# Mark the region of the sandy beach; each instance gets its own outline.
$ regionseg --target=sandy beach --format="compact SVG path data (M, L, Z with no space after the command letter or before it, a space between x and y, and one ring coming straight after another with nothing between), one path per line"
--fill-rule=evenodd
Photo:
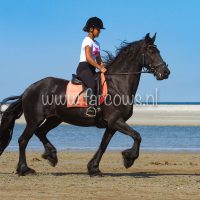
M9 200L12 199L28 199L32 200L49 199L98 199L152 199L156 200L181 199L200 200L200 154L196 153L176 152L177 153L157 152L141 152L140 157L130 169L124 169L120 152L106 152L101 162L100 169L104 173L104 177L90 177L87 175L86 166L94 152L61 152L58 154L59 162L55 168L51 167L45 160L41 159L40 152L28 152L27 155L29 166L33 168L37 171L37 175L22 177L18 177L15 173L15 167L17 163L18 156L18 152L5 152L0 158L0 198Z

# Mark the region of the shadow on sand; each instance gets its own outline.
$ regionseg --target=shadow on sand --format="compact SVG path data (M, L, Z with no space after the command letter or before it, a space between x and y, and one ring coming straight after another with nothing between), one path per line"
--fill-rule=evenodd
M103 173L103 176L106 177L110 176L111 177L126 177L143 178L150 178L164 176L200 176L200 174L194 173L163 173L147 172L134 172L132 173ZM87 175L88 177L88 173L84 172L61 172L57 173L51 173L48 175L59 176L65 176L78 175L76 176L83 175Z
M166 176L200 176L200 173L166 173L168 172L164 173L148 172L133 172L131 173L102 173L103 177L126 177L143 178L150 178ZM71 176L73 175L77 176L81 176L79 175L89 176L87 172L64 172L46 173L39 173L41 172L37 173L34 175L45 176L50 175L59 177L60 176ZM13 172L11 173L1 173L0 171L0 175L17 175L17 174Z

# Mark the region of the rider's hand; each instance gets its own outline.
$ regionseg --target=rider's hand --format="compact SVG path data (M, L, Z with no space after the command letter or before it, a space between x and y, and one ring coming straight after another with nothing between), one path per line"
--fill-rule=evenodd
M106 67L102 62L100 66L101 67L100 70L103 74L104 73L107 71Z
M106 67L102 61L100 65L100 66L104 68L106 68Z
M108 70L106 68L101 66L100 70L103 74L104 73Z

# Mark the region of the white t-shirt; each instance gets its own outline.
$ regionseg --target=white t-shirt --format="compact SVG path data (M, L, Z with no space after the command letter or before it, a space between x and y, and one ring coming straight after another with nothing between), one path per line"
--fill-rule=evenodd
M96 60L96 58L100 53L100 46L99 41L98 43L95 39L94 42L90 37L86 36L83 41L82 43L80 57L80 62L87 62L85 52L85 48L87 45L91 47L91 53L93 60Z

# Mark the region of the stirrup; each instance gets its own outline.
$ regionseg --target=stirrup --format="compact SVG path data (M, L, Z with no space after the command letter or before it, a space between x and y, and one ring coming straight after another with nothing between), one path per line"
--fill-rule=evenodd
M98 113L102 111L102 110L99 106L94 109L96 109L96 113Z
M86 113L85 113L87 117L94 118L96 117L96 109L95 108L90 106L90 107L87 108ZM91 110L91 114L90 112ZM93 113L92 114L92 112L93 112Z

